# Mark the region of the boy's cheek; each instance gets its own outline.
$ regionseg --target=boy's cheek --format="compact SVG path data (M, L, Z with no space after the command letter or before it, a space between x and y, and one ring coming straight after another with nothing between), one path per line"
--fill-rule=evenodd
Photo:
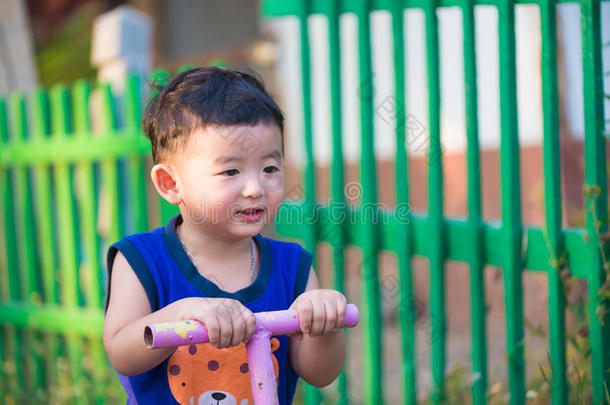
M277 197L277 201L274 201L265 208L267 208L266 212L268 217L267 220L272 221L273 221L279 212L281 205L282 199Z
M268 190L276 192L283 192L284 184L284 180L283 176L274 176L274 177L267 179L264 183L264 185Z
M216 224L235 220L234 212L238 207L236 204L231 202L230 199L216 198L214 196L210 196L189 207L188 213L187 213L192 220L199 223L212 223Z

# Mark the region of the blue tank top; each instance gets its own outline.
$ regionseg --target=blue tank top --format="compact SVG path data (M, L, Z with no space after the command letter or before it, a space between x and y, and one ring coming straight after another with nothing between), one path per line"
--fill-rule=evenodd
M188 297L224 297L238 300L253 312L281 310L287 309L298 295L304 292L313 258L312 254L296 243L272 240L259 234L253 237L260 251L260 263L258 275L251 285L233 293L226 292L200 274L185 251L176 233L176 225L182 222L182 217L178 215L170 220L167 225L149 232L128 236L111 246L107 253L108 281L116 253L120 250L131 266L145 290L153 312L175 301ZM130 377L118 375L128 395L128 404L175 404L188 405L202 403L252 405L244 344L231 348L217 349L207 344L183 346L161 364L142 374ZM271 343L277 380L278 397L281 405L291 405L298 377L288 361L288 336L275 336ZM109 281L107 298L112 289Z

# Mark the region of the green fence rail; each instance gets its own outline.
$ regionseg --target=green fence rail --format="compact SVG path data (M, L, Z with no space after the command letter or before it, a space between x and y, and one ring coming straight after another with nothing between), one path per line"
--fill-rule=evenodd
M522 270L546 272L549 285L549 342L553 379L553 404L569 403L566 375L565 297L560 271L567 266L574 277L588 281L589 336L594 403L602 403L610 386L610 308L597 294L608 276L605 270L610 250L601 236L609 231L604 216L608 209L606 141L603 136L603 115L599 0L581 1L585 124L586 229L562 229L557 95L555 2L539 0L542 35L542 68L544 135L545 223L543 228L525 227L521 222L515 62L514 3L508 0L379 1L264 1L263 13L269 16L299 16L305 141L304 199L286 201L277 220L280 234L302 240L313 253L319 241L331 244L336 289L344 290L344 249L349 245L361 248L364 259L362 283L363 387L348 387L345 373L339 379L340 403L349 403L347 392L363 390L363 403L383 404L382 328L377 256L384 251L396 252L398 263L402 365L401 380L404 402L410 404L424 397L417 389L414 292L411 257L424 256L430 261L430 294L432 349L433 403L443 403L446 363L444 263L448 260L464 262L470 265L472 335L473 403L486 404L488 387L483 268L487 264L503 268L506 303L506 328L507 363L511 404L525 403L525 374ZM146 179L151 146L138 127L141 111L139 79L130 78L119 109L107 85L91 89L86 82L25 95L16 94L0 104L0 394L4 403L124 403L124 395L102 349L101 338L105 279L104 248L127 233L141 232L164 223L176 210L157 197ZM345 203L341 127L341 96L339 15L349 12L358 16L359 73L362 81L372 76L369 13L380 8L392 13L395 88L404 88L405 55L402 31L404 7L424 9L428 73L430 150L428 214L409 214L409 222L392 214L347 206L342 219L316 199L312 131L311 79L307 19L313 12L328 16L332 135L331 198L334 203ZM463 20L467 131L467 175L468 217L464 219L444 217L440 135L440 102L437 7L460 7ZM473 7L483 4L498 7L500 51L501 141L500 151L502 218L498 224L482 221ZM364 188L360 208L378 202L373 130L373 98L360 98L362 160L359 177ZM409 204L406 150L397 147L395 159L396 204ZM406 94L396 91L397 115L405 116ZM319 404L320 392L307 386L306 404ZM396 145L405 145L405 125L396 125ZM296 224L289 219L304 213L317 219Z
M483 269L485 265L501 266L504 275L507 366L511 404L523 404L526 396L522 275L523 270L545 272L548 276L549 300L549 342L552 373L552 400L555 405L568 403L565 318L566 301L560 272L567 266L574 277L588 280L589 334L594 403L608 402L610 387L610 314L608 304L597 295L610 272L608 243L600 238L608 230L607 158L603 127L600 0L580 1L584 85L586 229L562 229L556 41L556 5L565 1L457 0L293 0L265 0L262 13L270 17L297 16L299 23L305 146L304 201L294 202L279 220L279 233L304 240L313 252L320 241L332 245L336 288L343 289L344 249L349 245L360 248L365 259L362 270L363 386L365 404L383 403L382 336L377 257L382 250L396 252L400 287L398 315L401 333L403 399L408 405L416 402L415 311L411 259L415 254L429 260L431 336L432 403L443 403L446 362L444 263L448 260L466 262L470 267L472 338L472 396L474 404L487 403L487 361ZM360 176L363 192L360 208L345 208L345 220L337 220L336 208L344 202L344 180L341 135L341 70L339 17L345 12L356 16L359 84L372 78L370 12L383 9L391 15L395 89L405 89L404 12L405 8L418 8L424 11L429 120L428 213L420 215L412 214L409 222L392 214L377 213L384 219L371 220L369 207L378 200L374 152L373 97L360 97L361 158ZM515 53L515 4L536 4L540 10L542 37L541 62L542 79L545 224L543 228L525 227L521 220ZM443 183L440 138L440 96L438 24L436 12L439 7L457 7L461 11L464 43L464 67L467 145L467 182L468 218L446 218L443 214ZM476 5L493 5L498 11L499 64L501 120L500 166L501 170L501 222L492 224L482 221L480 163L478 132L474 9ZM313 14L325 16L328 26L328 48L332 141L332 151L330 199L336 207L316 203L314 163L312 139L311 83L308 19ZM404 148L397 147L395 158L396 204L408 203L407 158ZM405 145L405 92L396 91L396 145ZM319 220L297 227L291 219L298 212L309 213ZM319 404L319 392L308 387L306 404ZM347 402L345 375L341 379L342 404Z
M38 91L29 95L13 94L8 102L0 101L0 246L0 320L2 339L0 358L0 397L5 404L48 403L109 403L124 402L124 395L115 374L109 366L101 341L103 318L102 306L105 294L104 249L128 231L138 232L149 229L149 220L162 211L146 197L146 160L151 147L139 129L141 111L139 78L130 78L123 100L122 125L117 127L118 116L114 98L108 86L97 87L95 115L90 113L91 89L85 81L76 83L71 90L58 84L48 92ZM97 128L92 128L93 117L98 121Z

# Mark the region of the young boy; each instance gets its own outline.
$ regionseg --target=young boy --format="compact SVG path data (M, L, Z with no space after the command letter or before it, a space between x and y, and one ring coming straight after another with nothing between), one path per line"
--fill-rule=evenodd
M130 404L225 404L252 405L252 400L245 347L256 327L253 312L293 309L299 314L301 331L291 336L279 336L272 339L271 348L273 352L280 405L291 404L298 376L314 386L326 386L336 378L345 363L345 344L342 326L346 305L346 298L337 291L321 288L312 266L312 255L298 244L278 241L263 237L260 233L278 212L284 192L283 114L256 78L248 74L215 67L190 69L175 77L148 106L142 125L151 141L154 165L150 174L155 188L166 201L179 207L180 213L165 226L150 232L129 236L111 246L108 253L109 282L103 340L109 358L128 394ZM194 319L206 324L211 343L151 350L144 345L143 332L146 324Z

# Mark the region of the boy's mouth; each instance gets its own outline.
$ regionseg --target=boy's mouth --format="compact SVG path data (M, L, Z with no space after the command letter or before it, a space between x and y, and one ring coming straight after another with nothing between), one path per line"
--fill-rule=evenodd
M263 209L259 208L253 208L244 210L237 212L237 215L245 220L250 222L254 222L258 220L262 217L263 213Z
M244 210L243 210L236 212L239 214L243 213L248 214L255 214L263 211L263 209L259 208L252 208Z

